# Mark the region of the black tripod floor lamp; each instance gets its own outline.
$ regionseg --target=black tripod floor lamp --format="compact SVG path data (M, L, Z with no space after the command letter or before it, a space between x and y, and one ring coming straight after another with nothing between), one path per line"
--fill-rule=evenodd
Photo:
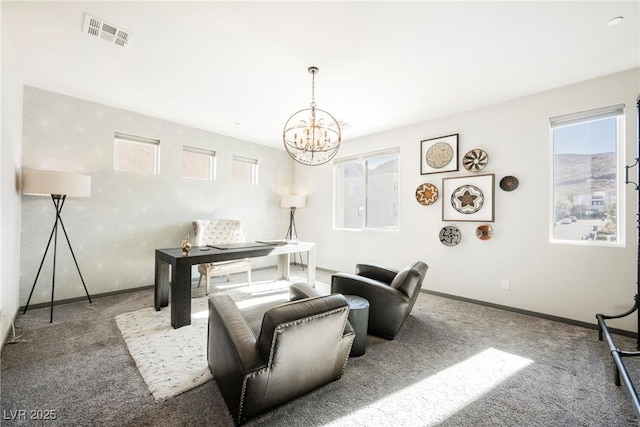
M80 270L62 219L61 214L65 201L67 197L91 197L91 177L87 175L53 171L25 169L23 173L23 188L22 192L24 195L43 196L51 197L56 212L54 224L43 256L27 302L24 309L23 314L27 311L50 246L53 240L53 261L51 295L50 314L50 322L53 322L53 311L55 288L56 264L58 233L59 227L62 229L88 299L90 303L92 302Z
M295 222L295 212L297 208L304 208L306 205L306 197L303 195L282 195L281 198L281 208L290 208L290 221L289 226L286 237L286 240L291 241L297 241L297 232ZM300 255L301 265L305 266L302 262L302 255L298 253ZM294 253L294 264L296 263L295 259L296 253Z

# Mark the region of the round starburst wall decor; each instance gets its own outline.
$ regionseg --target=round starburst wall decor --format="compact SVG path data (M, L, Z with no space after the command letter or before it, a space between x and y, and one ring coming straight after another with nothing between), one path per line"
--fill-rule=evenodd
M429 166L435 169L440 169L448 165L451 161L453 157L453 148L447 143L443 142L439 142L429 147L427 151L425 160Z
M477 212L481 209L484 202L484 196L482 191L478 187L471 185L464 185L457 188L451 195L451 206L457 211L463 214L472 214Z
M415 195L418 202L423 205L426 206L433 204L437 200L439 195L438 190L436 186L430 183L424 183L419 186L416 190L416 194Z

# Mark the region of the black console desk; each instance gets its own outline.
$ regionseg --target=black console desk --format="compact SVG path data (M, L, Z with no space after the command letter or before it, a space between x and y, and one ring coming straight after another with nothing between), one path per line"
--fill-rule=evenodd
M169 304L169 292L171 301L171 323L174 329L191 324L191 300L192 266L206 263L256 257L271 256L278 256L277 265L277 280L289 280L290 272L289 258L290 254L300 252L308 252L307 284L315 287L315 243L307 242L300 242L282 246L270 245L257 247L228 249L218 249L206 247L193 247L188 255L183 255L181 248L156 249L155 254L155 292L154 305L156 312Z

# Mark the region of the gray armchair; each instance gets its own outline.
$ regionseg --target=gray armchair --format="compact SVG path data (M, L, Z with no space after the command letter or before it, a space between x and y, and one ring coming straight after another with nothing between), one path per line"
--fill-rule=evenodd
M362 263L356 265L356 274L337 273L332 276L331 285L331 292L347 295L356 295L367 299L370 305L369 312L368 330L369 334L389 339L393 339L400 329L414 306L428 268L424 262L419 261L400 270L390 268L375 264Z
M344 371L355 335L347 320L349 309L346 299L341 295L321 296L318 291L304 284L297 284L290 287L290 303L267 304L242 312L227 295L214 296L209 299L208 362L218 387L236 424L240 425L248 419L340 378Z

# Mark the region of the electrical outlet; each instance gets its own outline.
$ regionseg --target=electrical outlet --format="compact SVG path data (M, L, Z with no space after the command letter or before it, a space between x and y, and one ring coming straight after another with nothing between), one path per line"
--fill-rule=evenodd
M501 282L501 289L506 290L510 290L510 280L508 279L502 279Z

